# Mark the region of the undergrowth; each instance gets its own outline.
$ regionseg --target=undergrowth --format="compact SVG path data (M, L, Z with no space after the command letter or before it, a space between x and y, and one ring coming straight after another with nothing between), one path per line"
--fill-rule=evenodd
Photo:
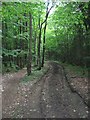
M36 66L35 68L32 68L32 72L30 76L28 76L26 75L23 79L22 77L22 82L26 82L39 79L47 72L49 67L48 66L46 63L45 65L41 70L37 70Z
M62 64L67 71L72 72L70 73L80 77L87 77L88 75L87 68L83 66L84 67L79 66L66 63L59 62L61 63L59 64Z

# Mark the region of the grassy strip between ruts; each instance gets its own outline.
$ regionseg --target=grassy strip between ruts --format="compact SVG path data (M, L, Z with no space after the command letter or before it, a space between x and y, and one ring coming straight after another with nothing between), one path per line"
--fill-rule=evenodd
M23 77L21 81L25 83L26 82L27 82L39 79L45 74L46 74L47 70L48 72L49 66L47 62L45 62L44 68L43 66L41 70L37 70L37 68L35 67L32 68L32 72L30 76L27 76L27 74L24 78Z

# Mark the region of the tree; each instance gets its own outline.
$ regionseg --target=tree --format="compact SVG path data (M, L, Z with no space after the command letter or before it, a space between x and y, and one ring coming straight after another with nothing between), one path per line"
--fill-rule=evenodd
M30 37L29 35L30 38L28 44L28 51L27 64L28 62L27 67L27 72L29 76L31 73L31 69L32 57L32 17L31 13L29 13L30 19L30 25L29 23L30 29Z
M53 4L50 8L49 10L49 4L50 4L48 0L47 5L46 13L45 20L44 30L43 39L43 46L42 59L42 68L44 66L44 62L45 54L45 45L46 37L46 33L47 21L48 17L50 12L53 7Z
M90 18L88 14L89 3L62 3L60 7L60 5L58 5L54 13L50 19L48 23L48 32L52 31L50 32L53 34L46 35L47 41L46 46L47 52L51 54L51 58L53 57L64 62L68 62L74 64L84 66L84 60L83 62L84 57L89 55L89 52L87 52L90 47L89 46L90 44L88 40L89 40L90 36L88 35L89 31L89 21L88 23L85 21L88 21ZM86 29L86 27L88 29L88 33ZM51 26L52 24L53 28ZM50 59L50 54L49 57ZM87 25L85 24L87 23ZM88 46L87 44L88 42Z
M47 5L46 11L46 15L44 20L40 25L40 15L39 18L39 31L40 29L39 34L38 48L38 68L40 71L41 67L43 67L44 63L44 59L45 49L45 36L46 32L47 20L50 12L53 7L53 4L49 9L49 3L50 5L49 1L50 0L48 0ZM44 32L43 43L43 48L42 61L41 60L40 51L41 37L42 28L43 24L45 24L44 28Z

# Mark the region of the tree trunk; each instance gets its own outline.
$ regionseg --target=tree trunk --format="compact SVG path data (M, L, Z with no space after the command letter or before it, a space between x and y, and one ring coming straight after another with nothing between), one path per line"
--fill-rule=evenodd
M44 30L43 43L43 47L42 60L42 68L44 65L45 53L45 43L46 37L45 39L46 33L46 32L47 20L45 23Z
M25 29L24 27L24 32L26 32L27 34L28 30L28 20L26 20L24 23ZM24 65L28 64L26 63L27 57L27 56L25 53L24 58ZM27 42L28 40L28 36L26 34L25 38ZM24 49L28 48L27 47L27 46L24 42ZM24 14L24 15L26 18L27 19L27 13Z
M34 65L36 66L37 65L36 60L36 32L35 30L34 42Z
M44 33L44 44L45 42L45 35L46 31L47 21L50 11L53 7L52 5L49 10L48 6L49 8L49 0L47 4L46 15L45 19L41 24L40 21L40 15L39 18L39 31L40 29L39 34L38 48L38 70L42 70L41 69L42 64L44 64L43 61L44 63L44 58L43 56L43 60L41 65L41 58L40 51L41 37L42 27L45 22ZM44 46L43 48L44 52L43 50L43 55L44 57L45 49L45 44L42 46Z
M39 17L39 34L38 45L37 43L38 47L37 45L38 49L38 56L37 60L38 66L38 70L41 70L41 54L40 49L41 45L40 47L41 41L41 35L42 29L42 25L40 25L40 15Z
M28 44L28 51L27 64L27 74L30 75L31 73L31 68L32 56L32 17L31 13L29 13L30 19L30 38Z

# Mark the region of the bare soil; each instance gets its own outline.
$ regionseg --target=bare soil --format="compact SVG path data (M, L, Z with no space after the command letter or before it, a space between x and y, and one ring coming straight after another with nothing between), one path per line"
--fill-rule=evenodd
M42 78L43 79L33 81L29 81L25 83L21 82L23 77L25 76L26 72L26 70L25 69L20 71L17 73L9 75L3 76L3 87L2 98L3 102L2 107L2 117L5 118L87 118L88 116L88 109L87 105L83 102L82 98L77 94L72 92L69 86L67 81L62 67L58 64L54 62L50 62L48 66L49 66L49 70L48 71Z

